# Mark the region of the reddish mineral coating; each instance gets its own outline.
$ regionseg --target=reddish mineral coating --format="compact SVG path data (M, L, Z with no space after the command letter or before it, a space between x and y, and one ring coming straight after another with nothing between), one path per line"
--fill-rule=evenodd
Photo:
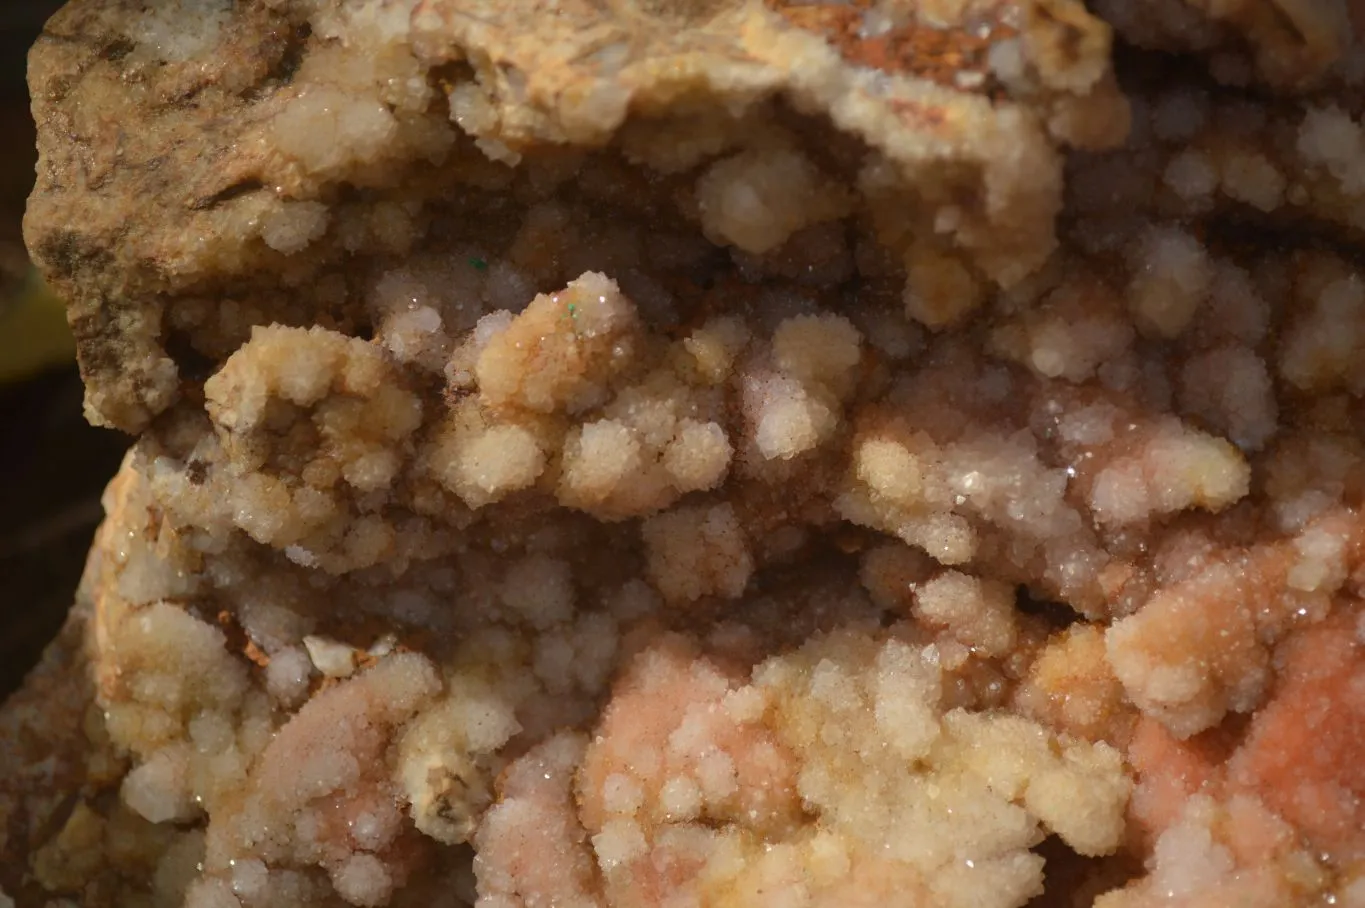
M1356 757L1365 725L1365 655L1362 651L1359 614L1345 613L1288 641L1281 654L1282 664L1271 699L1256 716L1245 741L1228 763L1229 781L1234 788L1260 793L1267 803L1302 832L1311 846L1347 865L1365 858L1365 769Z
M1365 274L1365 10L1344 0L1026 0L792 2L519 0L77 0L51 22L31 61L42 158L26 231L35 259L70 299L92 420L140 435L115 483L70 628L26 688L0 714L0 906L687 906L1365 906L1365 777L1355 753L1365 730Z

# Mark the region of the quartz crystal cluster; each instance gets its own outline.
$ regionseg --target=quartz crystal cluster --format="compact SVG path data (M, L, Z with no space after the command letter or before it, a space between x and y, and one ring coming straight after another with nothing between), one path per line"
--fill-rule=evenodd
M66 630L0 717L0 905L261 908L304 906L894 908L1365 905L1365 51L1340 0L76 0L49 23L29 62L41 158L25 229L32 256L69 302L93 422L135 433Z

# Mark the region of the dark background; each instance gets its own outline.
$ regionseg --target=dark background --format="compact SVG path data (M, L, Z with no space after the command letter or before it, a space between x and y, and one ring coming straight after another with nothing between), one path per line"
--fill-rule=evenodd
M67 367L52 369L0 387L0 699L16 688L60 626L70 604L94 530L100 518L99 495L115 470L129 439L117 433L92 428L82 419L82 387L74 362ZM25 79L26 54L46 19L61 4L52 0L0 0L0 245L20 250L23 207L33 182L36 154Z

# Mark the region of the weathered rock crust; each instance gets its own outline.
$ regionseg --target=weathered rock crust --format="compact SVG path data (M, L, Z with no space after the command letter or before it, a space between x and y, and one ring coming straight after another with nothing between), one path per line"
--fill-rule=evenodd
M357 191L369 204L419 202L479 181L487 165L468 158L467 137L500 160L567 147L631 146L631 135L702 130L716 134L677 166L690 168L744 133L746 112L775 99L865 148L866 211L896 204L884 232L922 234L997 282L1015 284L1054 248L1052 222L1060 206L1062 146L1107 147L1123 138L1128 114L1108 68L1109 28L1067 0L1039 0L1021 6L965 5L920 23L908 9L883 44L906 32L905 66L857 39L841 50L826 43L814 6L775 10L754 2L647 4L559 3L551 14L538 2L424 2L410 9L411 57L396 62L378 107L358 107L347 116L376 121L354 150L338 132L331 157L304 145L289 123L358 99L336 92L310 58L324 59L336 39L310 31L308 2L235 4L194 22L207 36L168 54L138 44L129 31L142 5L123 0L113 3L71 3L53 18L31 55L31 85L42 156L25 232L36 261L70 300L92 421L136 432L176 400L196 370L174 337L175 311L181 300L228 295L249 297L271 314L346 326L362 320L334 290L324 299L309 287L352 250L331 231L297 255L270 248L270 224L301 202L332 202ZM956 68L966 43L981 67L994 42L1010 45L1009 81ZM915 36L932 31L940 37L937 64L913 52ZM407 21L409 4L392 4L376 16Z

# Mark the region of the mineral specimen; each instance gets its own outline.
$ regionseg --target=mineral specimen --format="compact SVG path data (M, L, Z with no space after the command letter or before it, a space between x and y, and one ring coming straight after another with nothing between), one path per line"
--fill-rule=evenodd
M93 421L140 436L117 480L67 634L3 715L0 884L16 903L259 908L302 905L675 906L1365 905L1365 776L1355 750L1365 731L1365 273L1365 51L1340 0L1015 0L165 0L74 0L49 24L30 61L42 159L25 229L34 258L69 301Z

